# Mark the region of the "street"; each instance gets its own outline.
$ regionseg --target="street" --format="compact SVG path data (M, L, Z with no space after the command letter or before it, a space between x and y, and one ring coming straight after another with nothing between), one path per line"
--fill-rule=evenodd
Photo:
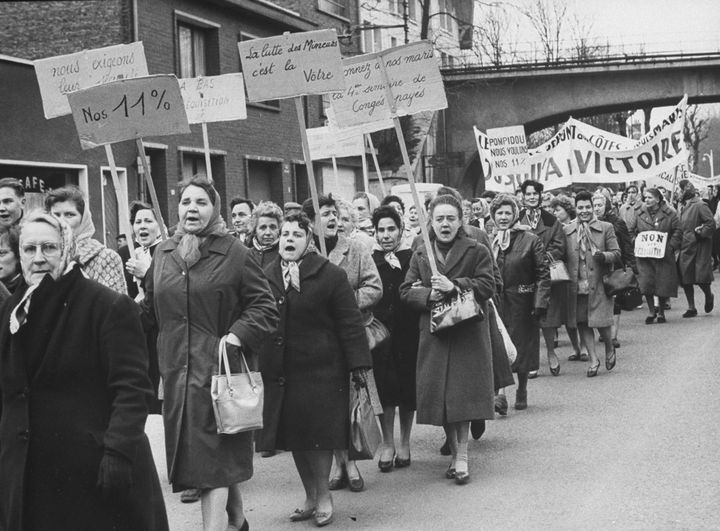
M470 483L461 487L443 477L451 458L438 455L444 434L440 428L420 425L413 429L411 467L382 474L375 461L359 463L367 487L361 494L344 490L333 493L336 519L331 528L337 529L718 529L717 510L720 506L720 460L718 456L720 393L716 376L720 373L718 311L692 319L681 319L686 306L683 296L673 300L666 324L644 325L645 309L622 314L617 366L609 375L602 364L597 378L586 378L587 363L566 361L572 350L563 329L558 352L562 366L560 377L550 377L543 346L541 350L541 374L528 384L528 410L514 411L514 388L508 391L510 409L507 417L488 422L485 436L470 443ZM250 529L303 529L314 526L311 522L291 523L287 516L303 501L303 490L289 452L270 458L255 457L255 476L246 484L243 496ZM201 530L200 504L180 504L179 493L172 494L167 479L160 417L151 416L147 428L164 490L171 530ZM697 302L702 310L703 295L696 289Z

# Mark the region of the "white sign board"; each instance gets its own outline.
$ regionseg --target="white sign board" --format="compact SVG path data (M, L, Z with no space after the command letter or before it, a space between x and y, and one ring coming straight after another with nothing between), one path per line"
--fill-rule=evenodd
M656 231L645 231L639 233L635 241L635 256L638 258L653 258L660 259L664 258L666 246L667 245L668 233Z
M361 130L353 129L338 129L329 126L307 129L307 135L311 158L313 160L337 157L362 156L365 152L364 141Z
M248 101L255 102L311 94L319 94L343 90L345 86L342 71L341 56L336 31L329 29L283 35L279 36L238 42L238 48L248 94Z
M492 171L498 174L507 174L524 173L530 170L527 163L528 155L527 143L523 125L512 126L488 129L486 132L488 139L488 148L490 152L492 163Z
M180 79L179 84L187 115L189 124L239 120L247 118L243 80L241 72L223 75L206 77L188 78Z
M118 45L47 58L34 61L34 66L40 90L45 117L47 119L69 114L71 110L66 94L70 92L87 88L121 79L132 78L149 75L142 41L128 44Z
M345 90L340 93L333 93L330 97L330 103L335 112L337 122L340 127L345 127L391 120L393 115L386 101L386 86L383 80L381 65L384 61L398 117L425 111L439 110L447 107L447 101L437 58L434 56L432 44L428 41L420 41L406 45L389 49L385 51L348 58L343 61L345 84Z
M90 149L98 146L145 136L156 136L189 133L190 131L178 82L174 75L158 75L132 79L126 79L70 93L68 98L80 140L82 149Z

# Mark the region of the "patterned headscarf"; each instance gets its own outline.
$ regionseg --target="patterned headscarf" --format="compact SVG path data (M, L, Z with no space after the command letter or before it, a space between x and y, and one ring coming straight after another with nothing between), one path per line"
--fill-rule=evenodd
M518 223L520 210L518 203L515 197L506 193L501 193L496 196L491 203L490 210L493 217L498 209L502 206L508 205L512 207L513 218L508 229L502 230L498 229L492 243L493 253L496 259L500 251L506 251L509 247L511 240L511 234L517 231L528 230L527 226Z
M222 235L227 234L227 228L225 222L222 218L220 211L220 197L213 186L214 198L213 211L207 225L199 231L195 233L186 232L184 227L183 220L179 220L176 231L173 238L178 244L177 250L181 257L186 263L189 268L198 262L201 256L200 246L209 235ZM191 182L188 186L199 186Z

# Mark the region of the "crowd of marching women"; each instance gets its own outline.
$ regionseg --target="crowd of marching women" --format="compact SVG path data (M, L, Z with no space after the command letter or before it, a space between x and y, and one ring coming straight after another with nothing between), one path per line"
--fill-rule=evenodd
M668 303L682 285L688 302L684 318L696 317L695 284L704 292L704 312L713 311L712 278L719 251L715 237L717 193L703 199L691 183L683 180L674 201L660 188L628 186L621 198L604 188L549 194L538 181L525 181L516 194L490 193L466 201L453 188L440 188L419 211L398 197L359 193L349 201L327 195L299 204L254 203L244 198L232 198L229 228L223 220L221 198L208 180L195 177L180 185L177 223L168 239L150 204L131 204L134 249L120 248L119 254L96 241L88 205L80 189L67 187L48 192L44 211L23 212L24 194L19 181L0 179L0 454L0 529L168 529L164 501L144 428L148 413L163 414L168 478L186 502L199 497L205 530L248 530L240 486L253 475L253 452L291 451L306 498L288 513L291 521L313 520L318 527L334 521L332 489L364 490L358 461L374 458L354 437L363 395L371 418L379 416L381 433L376 455L381 472L411 466L411 430L414 422L442 427L447 438L440 452L450 458L445 476L459 485L469 482L468 439L481 437L487 420L509 413L506 389L516 384L514 410L529 407L528 381L539 373L541 336L552 376L562 373L557 347L558 329L564 327L574 348L569 361L586 361L588 378L616 367L621 311L648 304L647 324L666 323ZM260 371L264 383L263 428L221 435L210 390L224 353L233 374L249 368ZM396 410L399 417L399 438L394 432ZM419 224L427 215L427 233Z

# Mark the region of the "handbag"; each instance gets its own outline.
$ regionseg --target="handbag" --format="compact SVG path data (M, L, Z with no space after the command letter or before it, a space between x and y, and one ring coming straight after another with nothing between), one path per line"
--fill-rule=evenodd
M570 278L569 273L566 266L564 262L559 260L555 260L551 253L547 253L551 283L553 284L565 282L569 282Z
M366 335L368 340L369 348L371 351L385 342L390 338L390 331L380 320L373 316L372 322L365 326Z
M514 363L517 357L517 349L512 340L498 312L493 300L491 298L489 302L492 308L490 313L494 314L494 326L493 323L493 319L490 320L490 325L497 329L501 337L503 347L511 365Z
M639 287L630 287L616 295L616 300L622 310L631 311L635 309L643 303L643 297Z
M363 387L356 385L351 412L351 430L350 434L352 455L353 460L373 459L378 448L382 441L382 437L378 422L372 407L367 387Z
M261 373L250 371L244 355L240 351L243 373L231 374L227 356L226 337L222 337L218 349L218 374L212 376L211 387L211 394L214 414L218 434L232 434L263 428L263 416L264 388Z
M450 328L465 321L473 319L484 320L484 314L479 304L475 299L474 294L472 289L468 289L461 292L457 291L452 295L444 300L434 303L431 309L430 328L430 332L434 334Z
M603 282L606 294L609 296L615 295L629 288L638 286L638 283L633 271L625 266L623 268L614 270L603 276Z

